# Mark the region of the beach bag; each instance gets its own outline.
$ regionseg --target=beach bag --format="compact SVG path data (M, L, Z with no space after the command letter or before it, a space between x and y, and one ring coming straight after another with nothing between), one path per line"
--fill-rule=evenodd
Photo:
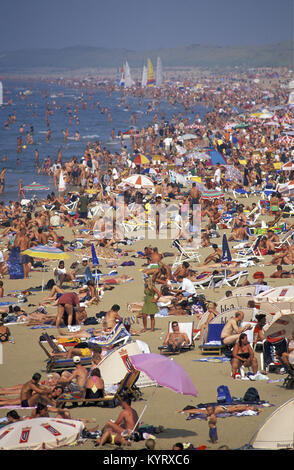
M259 393L258 392L256 388L252 387L250 387L246 392L243 399L244 402L255 403L260 401Z
M217 388L217 402L220 403L224 403L229 404L227 403L232 403L232 399L228 386L222 385L218 387Z

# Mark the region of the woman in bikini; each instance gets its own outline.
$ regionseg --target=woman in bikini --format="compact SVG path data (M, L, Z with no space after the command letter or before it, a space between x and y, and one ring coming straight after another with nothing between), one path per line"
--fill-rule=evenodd
M257 360L254 355L254 352L248 341L247 333L241 333L241 334L232 351L233 357L231 364L232 366L232 376L235 378L236 373L242 365L246 367L252 367L252 371L255 376L258 370L258 364Z
M85 387L85 397L86 399L90 399L103 398L104 396L104 382L102 378L101 379L101 374L99 368L95 367L92 371L89 377L86 382Z

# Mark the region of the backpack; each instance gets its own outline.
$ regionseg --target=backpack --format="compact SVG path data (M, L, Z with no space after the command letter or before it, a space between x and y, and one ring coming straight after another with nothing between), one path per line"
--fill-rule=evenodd
M217 402L220 403L225 403L227 404L232 403L232 398L228 387L224 385L220 385L222 386L217 387Z
M260 401L259 393L258 392L256 388L252 387L250 387L246 392L243 399L244 402L255 403Z

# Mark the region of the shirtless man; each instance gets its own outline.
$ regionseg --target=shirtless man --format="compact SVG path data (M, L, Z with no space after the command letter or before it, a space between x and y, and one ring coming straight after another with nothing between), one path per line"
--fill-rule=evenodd
M189 345L189 339L186 333L181 333L179 330L179 326L177 321L173 321L175 322L172 322L172 327L173 331L168 333L164 341L163 345L167 345L168 346L168 350L173 352L178 351L179 351L181 346L188 345Z
M120 305L114 304L111 308L106 314L103 323L103 331L107 332L112 330L122 319L118 313L120 309Z
M123 409L115 422L109 421L106 423L105 428L120 434L125 433L129 434L137 429L138 425L138 417L137 412L130 406L132 401L128 398L124 398L121 404Z
M173 277L176 281L181 282L187 275L189 271L190 266L188 262L186 261L184 261L181 266L178 267L173 274Z
M18 234L16 235L14 243L14 248L18 247L20 248L20 252L22 252L30 247L30 240L26 233L26 229L25 228L21 228ZM32 259L30 256L26 255L22 255L21 261L23 266L24 274L24 278L28 278L29 274L32 264Z
M22 407L27 407L34 406L40 397L40 395L47 395L49 390L48 387L43 386L38 384L42 376L38 373L35 373L32 378L32 379L25 383L22 387L20 393L20 401Z
M88 376L88 372L86 368L82 365L80 364L81 360L79 356L73 356L73 361L76 367L72 374L68 375L67 379L66 377L61 378L60 383L61 384L67 384L73 381L73 380L76 381L77 385L78 386L80 391L83 391L85 386L86 381Z
M235 317L231 319L225 324L221 333L221 340L223 344L227 345L231 345L235 343L239 338L240 334L248 330L252 329L252 325L245 325L244 327L240 327L241 324L244 318L244 312L239 311L235 313Z
M237 404L235 405L216 405L214 410L214 414L229 413L238 413L249 410L255 411L259 413L263 410L257 408L257 406L245 404ZM204 414L208 415L209 413L209 407L205 408L195 408L188 406L180 410L176 411L176 413L199 414Z

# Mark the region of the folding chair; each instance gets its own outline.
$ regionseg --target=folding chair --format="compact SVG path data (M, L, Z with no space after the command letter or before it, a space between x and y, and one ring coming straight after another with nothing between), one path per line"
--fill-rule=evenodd
M56 354L67 352L66 348L56 342L51 338L47 332L43 333L45 341L39 340L39 344L43 351L44 351L48 358L46 367L46 371L50 372L57 369L61 369L74 368L74 364L73 359L59 358ZM81 357L81 364L85 366L91 364L92 359L92 355L90 356ZM51 352L46 349L45 344L51 347Z
M199 262L200 260L200 256L197 250L193 249L187 248L182 247L179 240L177 239L172 242L172 246L176 248L177 249L179 253L176 258L175 262L173 263L172 268L174 268L179 265L181 264L185 261L195 261Z
M197 275L197 276L195 277L199 279L197 281L193 281L193 285L197 288L198 287L200 287L203 291L207 285L209 287L213 278L213 273L211 272L202 272L202 273Z
M233 192L235 198L241 197L245 197L248 198L251 193L242 188L237 188L239 189L234 189Z
M254 258L258 258L259 260L263 259L263 257L260 250L259 245L261 241L262 236L260 234L255 241L248 247L244 247L241 252L237 252L237 257L232 259L234 261L239 262L243 262L250 261L250 259Z
M86 406L92 403L98 405L114 407L121 403L125 395L126 396L130 397L134 400L141 399L142 393L136 385L135 385L141 373L133 368L130 372L128 372L120 383L115 393L106 395L101 398L95 398L87 399L83 397L80 392L77 397L75 394L65 393L60 396L56 401L57 403L57 407L64 408L67 402L73 404L73 403L80 404L80 406Z
M227 347L221 343L221 334L224 324L222 323L213 324L209 323L204 335L202 342L199 346L201 350L201 354L215 354L221 357L223 350Z
M194 326L194 322L178 322L179 328L179 332L182 333L186 333L190 341L188 345L184 345L180 348L179 352L183 352L188 351L194 348L195 347L193 335ZM158 349L160 350L160 354L174 354L174 352L170 351L169 350L167 345L162 345L164 346L159 346ZM171 333L173 332L172 325L173 321L170 321L168 327L168 332Z

